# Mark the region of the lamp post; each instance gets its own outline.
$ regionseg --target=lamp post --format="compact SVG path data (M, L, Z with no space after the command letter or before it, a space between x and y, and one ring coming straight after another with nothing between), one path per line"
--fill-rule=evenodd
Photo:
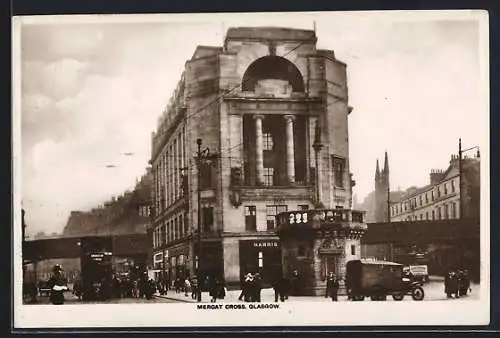
M462 149L461 137L460 139L459 137L459 156L458 160L459 170L459 219L463 219L463 204L464 206L463 199L463 172L462 157L465 152L475 149L477 149L477 157L481 156L480 155L478 146L474 146L466 149Z
M197 255L197 260L194 261L198 263L196 267L198 277L201 283L202 279L200 273L202 270L202 243L201 236L202 228L203 219L202 221L201 202L201 193L202 187L201 183L202 177L201 173L203 161L209 161L217 156L214 154L210 154L209 148L201 149L202 143L202 139L198 137L197 142L197 154L196 158L197 172L197 194L198 216L198 223L197 246L198 250ZM198 294L198 302L201 302L201 291Z
M198 145L196 162L197 166L197 194L198 216L198 220L197 253L197 262L196 266L198 279L202 281L200 273L201 270L200 265L202 249L201 240L201 232L202 228L201 224L202 220L201 205L201 159L202 155L201 148L202 141L199 137L197 140L197 147ZM197 302L201 302L201 292L198 292Z

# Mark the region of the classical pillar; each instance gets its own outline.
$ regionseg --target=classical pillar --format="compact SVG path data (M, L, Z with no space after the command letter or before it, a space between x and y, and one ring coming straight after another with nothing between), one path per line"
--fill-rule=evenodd
M254 115L256 131L256 164L255 162L256 167L257 185L263 184L264 180L264 171L263 148L263 140L262 125L263 115Z
M294 145L293 122L296 118L292 115L284 115L286 123L286 157L287 173L288 183L295 183L295 168Z

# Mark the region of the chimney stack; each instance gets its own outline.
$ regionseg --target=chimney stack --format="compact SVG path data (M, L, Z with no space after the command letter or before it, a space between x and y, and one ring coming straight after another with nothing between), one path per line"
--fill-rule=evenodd
M433 185L439 182L443 177L443 173L445 173L441 170L436 169L432 169L430 175L430 184Z

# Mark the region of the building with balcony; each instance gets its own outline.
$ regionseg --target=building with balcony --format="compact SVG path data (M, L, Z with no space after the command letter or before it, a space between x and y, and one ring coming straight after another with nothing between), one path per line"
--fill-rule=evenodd
M316 49L316 32L308 30L265 27L261 28L229 28L222 47L199 46L186 64L182 78L152 137L151 165L154 179L153 248L153 262L158 269L163 269L168 279L195 273L223 276L227 287L239 287L243 274L259 271L268 285L277 272L307 269L307 262L314 262L319 273L299 272L311 280L304 284L309 293L324 287L322 277L329 271L341 273L346 257L359 257L359 241L353 233L343 230L363 228L362 213L351 213L353 181L349 170L348 123L349 107L345 64L336 59L333 51ZM326 224L313 228L323 231L314 235L341 241L342 250L318 252L313 245L305 244L300 260L289 260L301 247L286 239L296 238L284 223L277 233L277 215L288 212L302 212L313 220L312 209L331 210L342 213L344 220L335 223L343 229L342 234ZM197 153L197 139L202 139L202 147L217 155L215 159L198 163L194 158ZM198 229L201 230L201 255L198 245ZM196 193L200 186L200 200Z

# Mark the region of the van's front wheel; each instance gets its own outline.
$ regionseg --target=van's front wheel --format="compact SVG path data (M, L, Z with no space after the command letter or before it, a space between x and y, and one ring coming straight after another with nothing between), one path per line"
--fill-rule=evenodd
M422 287L418 286L413 289L411 295L413 300L418 301L420 301L424 299L424 291Z

